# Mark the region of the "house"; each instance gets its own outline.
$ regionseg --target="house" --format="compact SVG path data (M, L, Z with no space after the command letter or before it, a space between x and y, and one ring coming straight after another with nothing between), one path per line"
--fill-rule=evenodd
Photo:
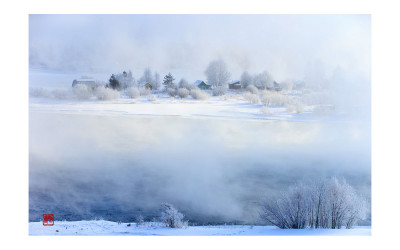
M78 85L84 85L90 88L94 89L96 87L96 83L94 79L80 79L76 80L77 79L73 80L72 87L74 87Z
M203 90L208 89L212 88L211 87L211 85L206 84L204 81L200 80L196 80L194 83L194 85Z
M241 85L239 80L235 80L231 81L228 83L229 87L229 89L241 89Z
M142 82L138 84L140 85L137 86L142 87L152 90L153 87L152 86L149 82L145 81Z

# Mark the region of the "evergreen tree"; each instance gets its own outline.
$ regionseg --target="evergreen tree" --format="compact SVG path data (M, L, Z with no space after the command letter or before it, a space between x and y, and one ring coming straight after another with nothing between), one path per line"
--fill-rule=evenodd
M113 73L109 80L109 85L107 86L109 86L113 89L119 90L121 89L121 85L120 83L114 74Z
M164 77L163 84L163 86L164 84L166 88L173 87L174 87L174 83L173 81L175 80L172 75L173 74L169 73Z

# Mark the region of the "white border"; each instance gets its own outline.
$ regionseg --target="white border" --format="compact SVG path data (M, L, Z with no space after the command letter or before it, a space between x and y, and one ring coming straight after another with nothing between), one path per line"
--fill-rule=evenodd
M400 44L398 29L399 19L395 1L379 1L380 4L367 1L338 0L334 1L246 1L240 5L234 4L230 1L149 1L145 4L141 1L95 1L87 2L75 1L17 1L1 5L1 54L2 89L0 93L2 119L1 124L1 194L2 198L0 232L3 246L9 245L13 248L46 249L55 248L59 249L86 248L91 249L122 248L197 249L211 248L264 249L347 249L351 248L364 249L378 249L388 246L395 249L397 232L398 188L397 180L400 166L398 159L399 128L398 109L399 78L398 74L400 54L398 48ZM28 237L28 230L28 71L28 13L200 13L226 13L257 14L265 13L274 14L288 13L309 14L331 14L335 13L372 14L372 103L373 126L372 145L372 198L373 204L372 237L202 237ZM18 98L7 93L19 93Z

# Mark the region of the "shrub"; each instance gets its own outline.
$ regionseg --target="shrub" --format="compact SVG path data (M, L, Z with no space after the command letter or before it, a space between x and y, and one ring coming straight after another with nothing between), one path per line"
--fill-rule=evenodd
M258 92L258 88L253 85L248 85L246 88L246 90L253 94L257 94Z
M140 92L138 88L134 87L130 87L128 88L127 88L125 92L128 97L134 99L132 98L136 98L140 96Z
M175 97L177 94L177 90L174 88L167 88L167 94L172 97Z
M261 102L263 105L270 106L283 106L291 104L292 102L291 98L279 92L266 90L261 92Z
M215 86L217 87L213 88L212 92L214 96L220 96L225 95L226 91L227 91L227 87L225 86Z
M119 99L120 95L121 94L117 91L110 88L106 88L102 86L99 86L95 91L95 96L100 100L110 100Z
M174 228L178 228L187 227L187 220L185 223L183 220L183 214L181 213L169 203L162 203L161 206L161 218L162 222L164 222L167 227Z
M185 88L180 88L177 90L177 94L180 98L184 98L188 97L189 93L189 90Z
M355 190L343 180L340 182L337 178L332 178L328 180L318 182L308 185L300 183L290 187L287 191L276 197L270 197L262 202L260 217L265 220L280 228L325 228L338 229L344 226L347 228L353 227L359 219L364 219L367 211L367 204L365 200L355 192Z
M73 93L77 99L83 99L81 100L90 99L93 95L93 93L92 88L89 87L85 85L81 84L78 84L73 87Z
M260 103L260 99L259 99L258 95L254 94L252 94L249 92L245 92L243 95L244 99L251 103L252 104L258 104Z
M205 100L209 98L211 96L205 92L197 88L196 89L192 89L190 92L190 94L194 99L201 100Z

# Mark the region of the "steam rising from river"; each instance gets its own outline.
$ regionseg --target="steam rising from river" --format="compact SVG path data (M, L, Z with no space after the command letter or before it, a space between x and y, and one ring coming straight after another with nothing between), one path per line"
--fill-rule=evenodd
M43 213L53 212L58 219L80 220L101 217L106 219L131 221L140 214L149 220L158 216L158 205L164 201L174 204L191 222L206 223L237 222L257 222L257 203L262 196L270 192L280 192L295 181L334 176L344 176L360 193L370 196L370 128L362 122L307 123L169 118L163 117L150 118L49 114L30 112L30 220L38 220Z

